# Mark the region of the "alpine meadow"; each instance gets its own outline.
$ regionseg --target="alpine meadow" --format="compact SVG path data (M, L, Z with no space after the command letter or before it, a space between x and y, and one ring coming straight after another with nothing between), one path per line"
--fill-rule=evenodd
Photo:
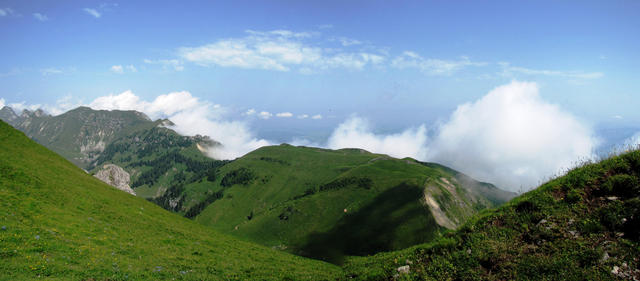
M382 1L378 0L320 1L81 1L6 0L0 3L0 183L0 280L609 280L640 280L640 91L637 74L640 64L640 4L632 1Z

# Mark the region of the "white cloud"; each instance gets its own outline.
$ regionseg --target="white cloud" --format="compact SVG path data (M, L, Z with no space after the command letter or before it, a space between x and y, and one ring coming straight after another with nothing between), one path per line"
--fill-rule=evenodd
M367 121L361 118L353 116L338 126L333 132L328 141L327 146L332 149L349 148L361 148L373 152L387 154L394 157L412 157L418 159L424 159L427 154L427 138L425 126L408 129L401 133L388 135L377 135L373 133Z
M256 110L252 108L248 110L244 113L244 115L249 116L251 116L255 114L256 112Z
M136 67L132 65L128 65L123 67L122 65L113 65L110 69L110 71L115 72L113 73L121 74L125 73L125 70L129 72L137 72L137 68Z
M437 129L432 140L428 140L425 127L411 128L400 133L386 135L374 134L365 120L357 117L350 118L335 129L327 144L328 148L343 148L347 147L362 148L372 152L388 154L397 157L411 157L424 161L431 161L443 164L465 173L477 179L493 183L504 189L515 191L532 188L541 182L570 168L580 161L592 159L594 150L599 143L591 128L582 123L572 115L557 106L546 102L540 98L536 83L515 82L497 87L475 102L461 105L451 114L450 118ZM628 139L628 143L640 143L640 133L633 138Z
M322 119L323 117L322 115L318 114L314 115L310 118L317 120Z
M33 17L38 20L43 22L48 20L48 17L45 15L38 13L33 13Z
M262 111L257 114L259 118L267 120L265 119L267 119L271 118L273 114L270 113L266 111Z
M276 116L278 117L285 118L289 118L293 116L293 114L289 112L280 112L282 113L277 113Z
M540 70L521 67L512 66L507 62L501 62L497 63L502 67L502 75L507 76L513 76L513 73L519 73L527 75L539 75L561 77L572 79L597 79L603 77L605 73L599 72L593 72L571 71L545 70Z
M95 9L91 8L84 8L83 10L88 14L96 18L100 18L102 14Z
M222 39L210 44L197 47L183 47L178 49L178 54L183 59L204 66L214 66L281 71L290 71L293 67L303 74L308 74L332 68L344 68L359 70L368 65L380 64L385 59L382 55L358 51L352 52L347 52L321 48L315 45L307 43L306 39L318 36L314 33L302 32L296 32L285 30L279 30L264 32L248 30L246 37Z
M13 9L9 8L0 8L0 16L7 16L14 15L15 13Z
M336 38L332 38L331 41L337 41L341 43L342 45L342 46L346 47L354 45L358 45L362 44L362 42L358 40L350 38L344 37L338 37Z
M110 110L135 110L147 113L145 110L149 105L149 104L143 101L131 91L129 90L117 95L111 94L107 96L102 96L97 98L88 105L93 109Z
M109 69L113 72L119 74L123 74L124 72L123 67L120 65L114 65Z
M2 98L0 98L0 109L4 107L5 105L5 100Z
M62 74L65 72L61 69L55 68L51 67L53 68L48 68L42 69L40 70L41 74L45 76L58 74Z
M67 95L57 100L55 105L51 106L52 105L43 105L41 108L46 112L52 115L58 115L66 112L70 110L78 107L84 104L80 100L76 100L74 101L72 95Z
M165 70L169 70L169 68L170 68L176 71L183 71L184 67L181 61L174 59L167 60L167 59L154 60L144 59L144 63L149 64L154 64L161 65L164 71Z
M26 109L27 110L33 111L38 109L42 107L41 106L40 104L27 104L24 100L23 102L15 103L11 103L7 105L12 108L16 113L20 114L20 112Z
M179 134L190 135L200 134L209 136L214 140L220 142L222 146L212 148L209 153L211 157L218 159L233 159L253 150L272 143L265 140L256 138L250 131L244 122L223 120L223 115L227 112L221 106L202 101L188 92L174 92L156 97L153 101L149 102L141 99L130 91L126 91L120 94L100 97L89 104L90 108L110 110L135 110L143 112L152 118L168 118L176 124L174 128Z
M409 51L405 51L402 55L395 57L391 63L392 66L400 69L411 68L416 68L428 74L437 75L450 75L457 71L469 66L483 66L487 64L483 62L474 62L465 56L460 57L459 60L445 60L430 58L426 59L414 52Z
M468 174L477 179L493 182L499 186L513 191L535 187L540 181L576 164L577 161L592 157L592 152L598 142L591 129L583 124L572 115L555 105L547 103L539 97L536 83L515 82L495 88L486 95L473 103L467 103L459 106L446 123L442 125L429 150L429 159L452 167Z
M298 115L297 118L300 119L305 119L309 117L309 115L307 114L300 114L302 115Z

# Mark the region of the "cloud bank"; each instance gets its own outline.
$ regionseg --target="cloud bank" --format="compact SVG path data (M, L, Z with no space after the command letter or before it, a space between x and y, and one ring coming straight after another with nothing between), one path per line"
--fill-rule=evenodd
M375 135L366 121L354 116L336 128L327 143L330 148L356 147L397 157L411 157L424 161L438 162L463 172L477 179L494 183L502 188L514 191L530 189L536 186L543 180L573 166L576 162L593 156L593 152L598 142L592 130L569 113L556 106L541 100L536 83L513 82L494 89L477 101L460 105L445 122L437 129L432 140L428 139L424 126L408 129L401 133L388 135Z
M174 92L156 97L153 101L144 101L130 91L126 91L120 94L99 97L88 105L93 109L116 110L136 110L145 113L153 119L160 118L169 118L175 125L174 130L183 135L194 135L198 134L210 136L214 140L219 142L223 145L212 148L209 152L209 156L218 159L234 159L265 145L271 145L268 141L256 138L245 123L238 121L232 121L224 120L225 109L217 105L201 100L185 91L179 92Z
M579 161L592 158L598 142L592 129L570 113L555 105L547 102L540 97L538 86L534 83L514 81L490 91L478 100L460 105L449 117L432 131L428 132L425 125L406 129L398 133L380 134L363 118L353 115L335 129L323 146L301 139L295 139L293 143L328 147L333 149L348 148L360 148L376 153L383 153L399 158L410 157L423 161L430 161L444 164L480 180L493 183L502 188L514 191L525 190L535 187L541 182L573 166ZM174 129L179 133L186 135L207 135L224 145L211 151L210 156L217 159L233 159L253 150L272 143L254 136L245 122L226 119L227 109L200 99L185 91L161 95L150 101L143 100L131 91L126 91L120 94L98 97L87 105L95 109L118 110L137 110L145 113L152 118L170 118L176 125ZM292 112L281 112L277 114L249 109L243 115L250 118L293 117ZM85 103L74 102L68 97L58 101L57 107L43 107L55 114ZM8 104L15 109L37 109L40 105L27 105L23 103ZM640 132L627 140L627 145L640 145ZM297 114L298 119L321 119L322 115ZM0 105L6 102L0 99Z
M555 105L546 102L540 98L536 83L513 82L494 89L476 102L460 105L451 116L448 122L442 125L432 145L429 160L439 162L466 172L478 179L489 181L510 190L528 189L534 187L544 179L574 165L578 161L593 157L593 152L598 142L591 128L583 124L576 118Z
M398 134L384 135L377 135L373 133L368 122L360 117L353 116L337 127L329 138L327 144L328 147L333 149L348 148L361 148L373 152L387 154L391 156L400 158L409 156L420 159L424 159L427 154L427 134L425 126L421 126L417 128L410 128Z

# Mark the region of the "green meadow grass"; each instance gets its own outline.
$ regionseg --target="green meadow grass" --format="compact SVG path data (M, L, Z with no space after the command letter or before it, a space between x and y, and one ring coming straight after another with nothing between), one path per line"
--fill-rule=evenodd
M0 121L0 280L30 280L35 279L58 280L270 280L335 279L341 275L341 269L333 265L300 257L247 242L222 234L163 209L145 200L115 189L92 177L63 158L30 140L22 133Z

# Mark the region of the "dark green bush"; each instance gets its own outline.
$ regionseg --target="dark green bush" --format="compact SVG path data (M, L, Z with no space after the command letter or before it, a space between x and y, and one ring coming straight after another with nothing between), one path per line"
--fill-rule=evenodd
M613 201L607 205L598 209L597 213L598 213L601 222L604 226L613 231L620 230L623 224L623 220L625 217L625 209L623 203L619 201Z
M212 182L214 182L216 179L216 175L217 169L215 168L210 168L207 172L207 181Z
M347 187L351 185L355 185L360 188L369 189L373 186L373 182L370 178L362 177L347 177L338 179L323 185L319 187L319 191L324 191L343 188Z
M246 185L250 183L255 177L255 174L249 169L244 167L232 171L226 174L221 181L221 186L225 187L229 187L235 184Z
M588 218L586 219L581 221L579 225L578 224L578 229L581 233L588 234L598 233L604 230L604 228L600 222L596 219Z
M629 198L634 197L640 195L640 189L637 178L633 176L625 174L621 174L610 177L604 185L606 191L607 191L611 194L625 198Z
M626 211L626 221L623 226L626 238L637 241L640 239L640 198L635 198L628 200L624 203L624 207Z
M579 202L582 198L581 192L577 189L572 189L568 191L567 194L564 199L566 203L573 204Z

